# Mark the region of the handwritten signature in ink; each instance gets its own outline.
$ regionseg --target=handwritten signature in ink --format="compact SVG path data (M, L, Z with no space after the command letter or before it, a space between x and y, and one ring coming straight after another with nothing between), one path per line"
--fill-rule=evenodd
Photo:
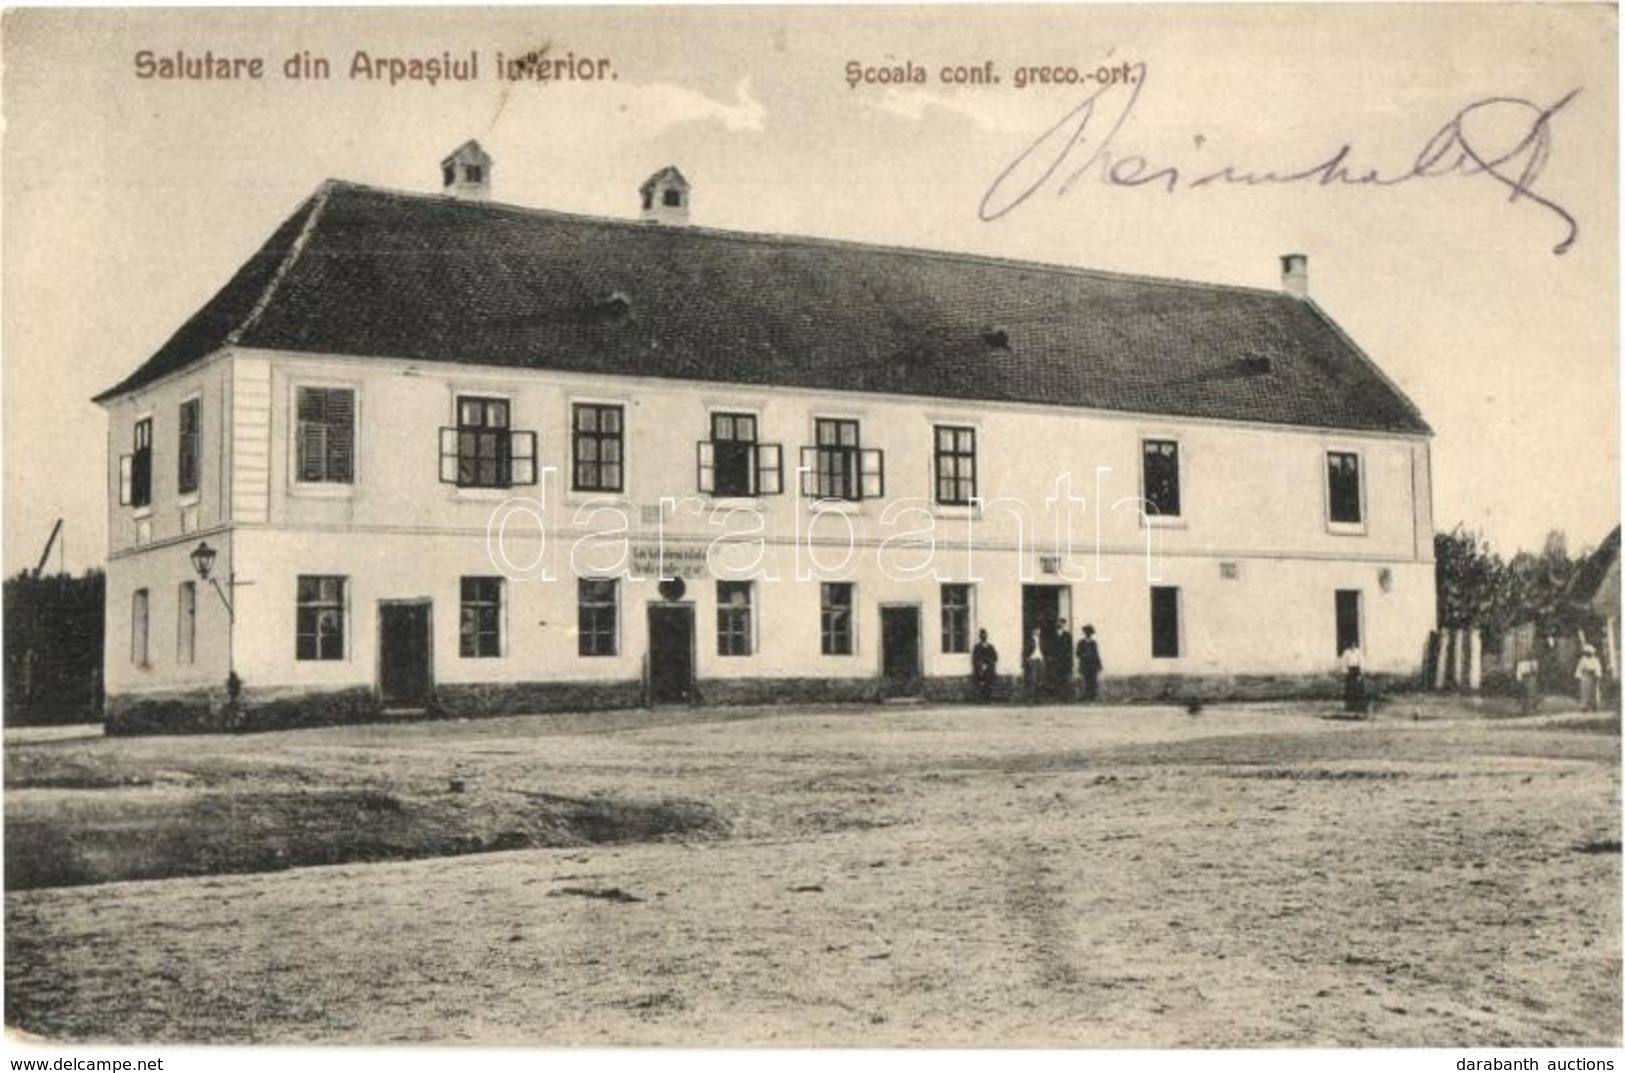
M1390 170L1360 164L1354 147L1346 142L1317 164L1293 170L1253 170L1234 164L1196 170L1117 150L1116 142L1147 83L1145 64L1138 64L1128 81L1107 84L1089 94L1007 164L986 191L978 209L982 221L999 220L1047 189L1062 197L1087 178L1115 187L1160 189L1169 194L1205 187L1306 184L1326 188L1378 188L1452 176L1481 176L1505 188L1510 203L1527 202L1545 210L1560 220L1566 232L1551 252L1565 254L1579 238L1579 223L1567 209L1534 189L1550 155L1553 118L1576 98L1579 88L1544 106L1523 98L1492 95L1465 105L1429 138L1409 164ZM1510 146L1488 147L1469 132L1470 122L1476 132L1489 127L1517 132Z

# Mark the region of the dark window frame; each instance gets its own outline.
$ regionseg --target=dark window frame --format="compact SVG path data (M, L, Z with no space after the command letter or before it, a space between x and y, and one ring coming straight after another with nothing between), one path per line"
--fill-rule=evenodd
M578 656L591 658L612 657L619 655L619 584L616 578L578 578Z
M152 445L153 421L150 416L135 420L132 431L132 452L120 459L121 503L138 509L150 506L152 501Z
M459 578L459 657L470 659L502 658L504 654L504 615L506 588L505 580L502 576L466 575Z
M177 447L177 492L181 495L197 494L201 483L201 397L194 396L180 402L178 414Z
M319 662L342 661L346 658L348 627L348 578L343 575L298 575L296 581L296 662ZM333 624L333 628L324 630L324 624Z
M755 587L752 582L718 580L716 584L717 614L717 653L719 657L748 657L755 654L754 628L755 610ZM734 600L734 594L743 594L743 602Z
M850 656L855 654L855 584L848 582L822 582L820 589L820 630L822 654L828 656Z
M1182 518L1182 453L1180 441L1160 438L1146 438L1141 440L1141 474L1145 516L1149 518Z
M974 586L968 583L943 583L940 588L941 651L946 654L968 654L971 650L974 627Z
M625 407L620 404L577 402L572 404L571 434L572 450L572 490L579 492L599 492L622 493L625 489ZM605 417L613 417L613 429L605 430Z
M933 443L936 503L945 506L970 506L976 500L978 469L976 430L973 426L935 425L933 429Z
M1336 526L1361 527L1365 522L1362 462L1358 451L1328 450L1326 454L1325 471L1327 516L1329 524Z

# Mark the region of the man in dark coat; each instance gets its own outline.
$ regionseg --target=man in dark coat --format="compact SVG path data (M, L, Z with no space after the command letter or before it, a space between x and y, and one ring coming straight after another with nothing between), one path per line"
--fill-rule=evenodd
M1053 699L1063 702L1072 702L1073 662L1071 656L1071 636L1066 619L1058 619L1049 642L1050 652L1046 653L1048 668L1052 676L1050 684Z
M980 629L978 635L978 640L972 651L973 682L975 695L978 702L985 703L990 702L996 678L998 654L996 648L988 639L987 629Z
M1092 702L1098 699L1099 678L1103 665L1098 644L1095 639L1095 631L1093 625L1084 625L1081 631L1082 635L1076 646L1078 669L1083 681L1083 701Z

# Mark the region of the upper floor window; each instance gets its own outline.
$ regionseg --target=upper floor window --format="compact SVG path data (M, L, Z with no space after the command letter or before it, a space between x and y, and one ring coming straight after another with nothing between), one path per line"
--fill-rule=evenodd
M1351 452L1329 451L1327 455L1327 500L1329 521L1335 524L1359 525L1363 523L1362 491L1359 454Z
M939 505L970 505L977 493L976 470L976 435L974 427L935 426L936 500Z
M622 492L624 483L623 408L618 405L579 403L573 406L573 489L579 491Z
M826 583L821 583L821 650L824 655L851 655L853 651L853 625L854 585L850 583Z
M580 578L578 582L578 655L583 656L615 656L618 651L618 583L616 579L602 579Z
M197 493L200 483L201 444L200 439L200 422L201 400L193 397L180 404L178 426L178 460L177 491L183 495Z
M483 488L505 488L536 483L536 436L534 432L510 430L511 408L507 399L470 396L459 396L457 400L457 427L440 429L440 481L464 487Z
M717 651L719 656L750 656L753 650L753 630L752 617L753 587L751 582L717 581Z
M802 450L803 494L816 498L856 501L884 496L884 460L882 451L861 447L859 421L847 419L820 418L815 420L815 445Z
M296 659L302 661L343 660L345 652L345 612L346 578L342 576L299 575L297 579L296 646Z
M697 443L697 486L699 491L721 497L750 497L779 494L782 490L782 453L779 445L759 443L757 418L753 414L719 412L711 415L711 439Z
M502 610L504 590L504 578L465 576L460 581L460 656L464 658L493 658L502 656Z
M120 504L138 507L149 506L152 496L152 419L143 417L134 424L132 453L120 456Z
M355 410L355 391L347 388L299 387L297 394L297 480L308 483L352 483L354 474Z
M1144 508L1147 517L1180 517L1181 511L1179 444L1176 440L1142 440Z

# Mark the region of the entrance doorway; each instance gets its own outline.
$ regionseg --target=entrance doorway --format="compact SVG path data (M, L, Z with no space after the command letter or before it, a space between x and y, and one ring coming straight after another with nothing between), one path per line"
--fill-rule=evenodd
M379 694L383 708L426 708L433 695L432 603L428 600L379 602Z
M1025 654L1027 642L1036 628L1039 632L1044 660L1044 679L1039 686L1043 695L1068 699L1073 653L1070 588L1062 585L1024 585L1022 604L1022 634L1020 652ZM1067 622L1066 636L1058 635L1057 628L1062 619Z
M648 690L650 704L688 703L692 698L694 679L694 612L692 604L667 603L648 605L649 650L648 661Z
M1072 629L1070 588L1062 585L1024 585L1022 604L1022 639L1023 645L1034 629L1039 629L1044 637L1052 637L1059 621L1066 618L1069 630Z
M1348 647L1361 644L1361 590L1335 590L1335 624L1337 653L1339 657Z
M882 671L888 695L915 695L920 691L922 676L920 645L920 608L916 605L881 607L881 653Z

